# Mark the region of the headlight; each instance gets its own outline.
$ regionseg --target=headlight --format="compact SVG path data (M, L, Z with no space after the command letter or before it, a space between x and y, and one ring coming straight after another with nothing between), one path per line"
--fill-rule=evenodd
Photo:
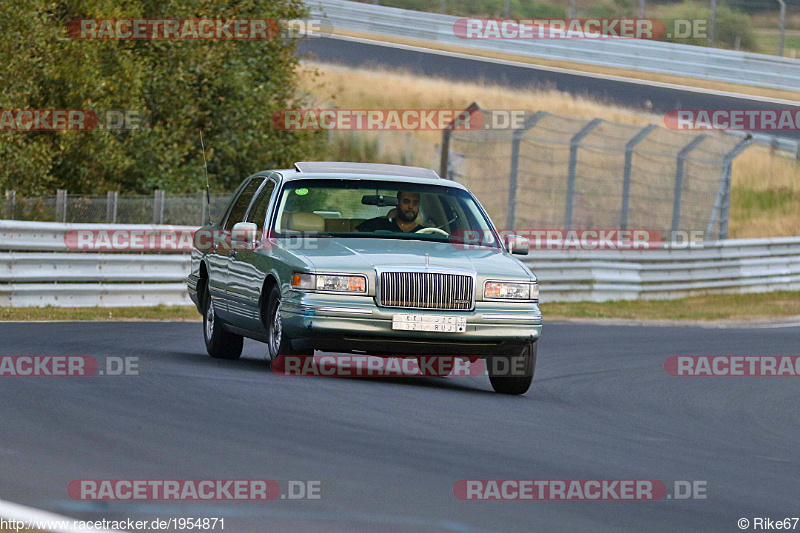
M299 289L349 293L366 293L366 280L365 276L357 275L340 275L322 274L294 273L292 277L292 286Z
M484 287L484 298L489 299L536 300L539 298L538 284L534 282L510 282L488 281Z

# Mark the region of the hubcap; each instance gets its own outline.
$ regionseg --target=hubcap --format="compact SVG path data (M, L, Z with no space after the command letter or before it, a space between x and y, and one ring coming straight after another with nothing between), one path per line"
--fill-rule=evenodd
M282 327L280 315L280 310L281 304L278 300L274 313L270 330L270 346L272 354L277 355L280 347L282 332Z
M206 336L209 341L212 338L214 329L214 315L213 300L209 302L209 306L207 310L206 317Z

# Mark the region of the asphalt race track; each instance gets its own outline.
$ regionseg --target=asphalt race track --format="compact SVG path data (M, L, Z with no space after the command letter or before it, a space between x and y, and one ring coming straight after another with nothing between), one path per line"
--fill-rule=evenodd
M796 110L798 106L744 97L709 94L701 89L691 90L652 85L642 81L625 81L573 73L557 72L533 66L508 65L475 58L463 58L404 49L375 42L368 43L338 38L315 38L299 42L298 52L302 54L311 54L313 59L326 63L333 63L356 67L380 67L392 70L402 69L424 75L467 81L481 81L518 88L536 86L550 88L576 95L587 95L609 103L662 115L671 109L787 109ZM780 131L780 137L800 139L800 131ZM535 102L531 102L531 110L537 110Z
M800 327L729 329L623 326L545 323L534 386L525 396L509 397L492 393L487 377L368 379L284 377L271 373L262 345L248 340L241 361L216 361L205 355L200 323L0 323L0 355L90 355L103 364L108 356L139 357L138 377L0 377L0 498L81 519L142 519L209 516L225 518L225 530L237 532L294 531L451 531L460 532L563 531L737 531L738 518L799 516L800 378L689 378L668 376L662 366L669 355L796 355L800 346ZM86 502L70 500L65 489L71 479L259 479L275 479L284 488L289 480L321 481L321 499L304 501L236 502ZM657 479L665 482L669 493L675 480L707 481L707 500L506 502L460 501L452 493L457 479Z

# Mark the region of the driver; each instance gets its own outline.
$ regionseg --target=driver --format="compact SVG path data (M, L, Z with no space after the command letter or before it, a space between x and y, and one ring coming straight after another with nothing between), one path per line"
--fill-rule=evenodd
M361 232L372 232L382 230L386 230L394 232L416 232L424 227L415 222L419 213L420 193L403 191L398 191L397 196L398 203L396 210L396 217L392 219L385 217L378 217L363 222L356 227L356 231Z

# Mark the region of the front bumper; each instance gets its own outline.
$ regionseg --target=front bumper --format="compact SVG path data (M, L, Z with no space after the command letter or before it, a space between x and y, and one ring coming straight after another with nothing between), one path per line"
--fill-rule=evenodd
M311 348L328 351L363 351L369 353L388 355L422 354L431 355L470 355L479 356L508 353L516 348L537 340L542 331L542 318L537 303L476 302L474 311L419 310L378 307L372 296L334 295L292 290L284 295L281 307L282 327L296 349ZM467 318L466 332L457 333L392 330L392 316L397 313L462 316Z

